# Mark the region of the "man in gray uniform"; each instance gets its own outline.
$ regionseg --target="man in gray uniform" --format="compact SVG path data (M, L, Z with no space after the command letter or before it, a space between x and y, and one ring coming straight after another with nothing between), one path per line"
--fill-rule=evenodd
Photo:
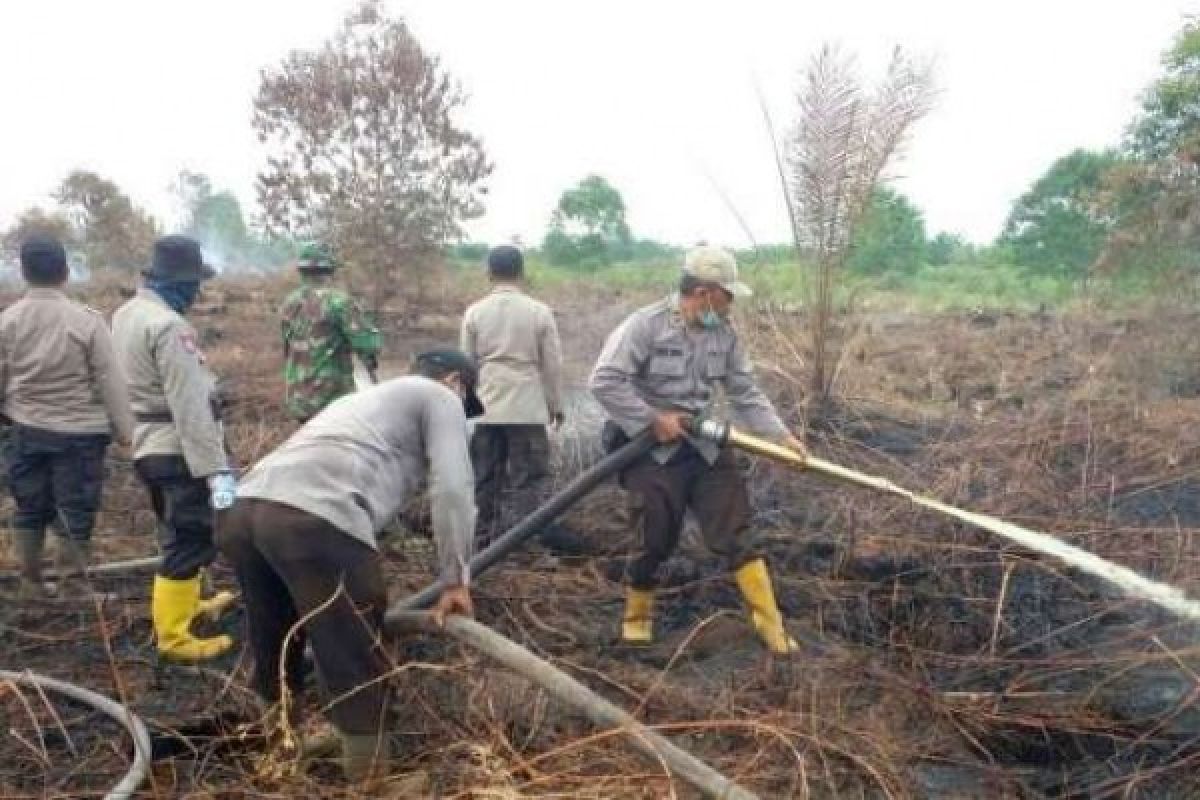
M480 371L480 396L488 412L476 423L471 443L481 539L485 543L534 510L546 493L549 476L549 443L546 426L563 422L561 345L553 313L547 306L524 293L519 285L524 273L523 255L515 246L504 245L491 249L486 263L492 288L487 296L470 306L462 317L461 338L462 350L477 361Z
M458 350L433 350L417 357L414 373L335 400L253 469L239 483L235 506L219 520L218 544L222 552L235 566L246 606L256 691L272 707L281 700L280 664L293 697L303 688L302 659L305 635L310 640L333 726L341 739L343 772L353 782L373 780L386 762L384 739L388 692L383 678L388 668L378 645L387 599L377 535L411 497L428 471L434 535L437 541L443 589L435 614L472 613L469 568L476 517L466 421L484 410L475 393L476 370L472 361ZM284 653L284 637L301 620L303 624Z
M46 593L40 576L45 527L55 524L60 535L59 552L63 577L76 583L83 578L91 550L91 537L102 492L105 450L114 435L122 445L129 445L133 424L125 380L115 358L109 330L101 314L69 299L62 290L69 276L66 254L62 244L50 237L32 236L22 243L20 253L22 275L30 288L21 299L0 314L0 409L11 423L9 479L17 509L13 517L12 533L22 568L19 595L32 600Z
M218 614L234 600L227 591L207 600L201 600L201 570L215 559L212 507L220 508L232 503L235 480L226 453L223 429L217 414L216 381L206 365L194 328L183 317L198 295L201 282L214 276L214 271L204 263L198 243L188 237L173 235L160 238L155 244L152 264L144 273L146 285L114 314L113 333L118 355L129 383L130 397L137 424L134 435L134 467L149 492L158 523L162 561L153 584L152 615L158 651L165 658L186 661L208 660L224 653L234 644L228 635L197 639L190 630L196 616Z
M678 293L633 313L609 337L589 379L591 390L612 420L606 436L612 443L651 427L661 445L623 471L620 482L637 499L642 551L632 565L621 638L632 645L652 642L652 609L658 569L676 548L687 510L692 509L708 547L725 560L745 598L756 630L771 652L788 653L797 646L784 628L765 563L749 528L749 502L745 483L731 452L686 434L686 419L706 414L715 399L715 389L722 389L736 419L752 431L774 439L804 455L804 444L790 432L755 382L749 361L728 318L734 295L749 295L751 290L739 281L733 254L715 247L699 247L686 254Z

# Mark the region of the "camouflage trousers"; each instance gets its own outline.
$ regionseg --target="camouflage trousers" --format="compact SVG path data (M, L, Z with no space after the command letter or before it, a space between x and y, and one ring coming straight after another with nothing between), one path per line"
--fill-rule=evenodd
M485 544L502 534L538 507L546 498L549 488L549 439L544 425L485 425L476 425L470 448L476 483L476 502L478 510L477 538Z
M90 540L101 500L104 477L104 457L110 438L107 434L71 434L14 424L9 439L9 480L16 507L12 523L14 528L24 530L42 530L53 523L65 537L82 542Z

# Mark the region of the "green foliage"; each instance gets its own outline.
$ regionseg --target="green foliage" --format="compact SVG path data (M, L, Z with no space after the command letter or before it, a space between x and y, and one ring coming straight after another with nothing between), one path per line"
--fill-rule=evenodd
M886 272L912 272L919 268L924 259L926 242L924 221L921 212L903 195L891 189L880 187L873 192L862 221L855 231L847 266L853 271L863 274L878 274Z
M593 268L630 258L633 251L633 239L625 217L626 210L621 194L601 176L591 175L582 180L577 186L564 192L553 214L541 248L552 264Z
M1041 272L1079 277L1096 258L1115 224L1114 216L1104 210L1098 202L1107 177L1122 159L1115 153L1077 150L1055 162L1033 187L1016 201L996 244L1011 249L1013 260Z
M946 232L940 232L929 240L926 247L925 262L932 266L943 266L953 263L963 264L972 262L976 258L975 248L960 235Z
M490 249L488 243L476 242L458 242L448 248L448 255L452 260L477 264L485 260Z
M1129 131L1129 148L1134 156L1144 159L1161 159L1175 157L1194 163L1200 160L1200 22L1191 18L1177 35L1174 44L1163 56L1164 73L1143 95L1141 113Z
M230 191L215 191L210 179L204 174L183 170L170 187L181 207L183 217L181 231L199 241L204 249L206 258L223 269L249 269L280 266L291 260L295 253L295 242L285 238L266 239L249 227L238 199Z

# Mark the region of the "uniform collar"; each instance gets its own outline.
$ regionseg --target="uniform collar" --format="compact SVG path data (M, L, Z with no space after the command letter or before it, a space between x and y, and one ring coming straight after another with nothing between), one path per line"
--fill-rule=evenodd
M523 293L521 288L517 284L509 283L500 283L492 286L489 294L506 293L512 293L519 294Z
M55 287L29 287L25 293L27 297L36 298L45 298L54 299L65 298L66 294L61 288Z
M686 328L686 322L683 316L681 306L681 296L678 291L674 291L666 298L666 304L669 324L673 327L681 329Z
M157 292L150 288L143 286L137 290L137 297L148 300L174 313L176 313Z

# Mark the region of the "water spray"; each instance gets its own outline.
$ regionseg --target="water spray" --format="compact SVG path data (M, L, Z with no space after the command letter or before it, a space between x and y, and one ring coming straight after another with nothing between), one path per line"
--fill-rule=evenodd
M1048 555L1105 581L1125 593L1151 602L1179 617L1200 622L1200 603L1175 587L1149 579L1126 567L1116 564L1046 533L1031 530L997 518L957 508L903 488L886 479L866 474L810 455L804 456L788 448L737 430L726 422L710 419L697 419L690 423L689 432L694 436L760 456L794 469L810 469L838 479L906 499L915 504L990 532L1032 550Z

